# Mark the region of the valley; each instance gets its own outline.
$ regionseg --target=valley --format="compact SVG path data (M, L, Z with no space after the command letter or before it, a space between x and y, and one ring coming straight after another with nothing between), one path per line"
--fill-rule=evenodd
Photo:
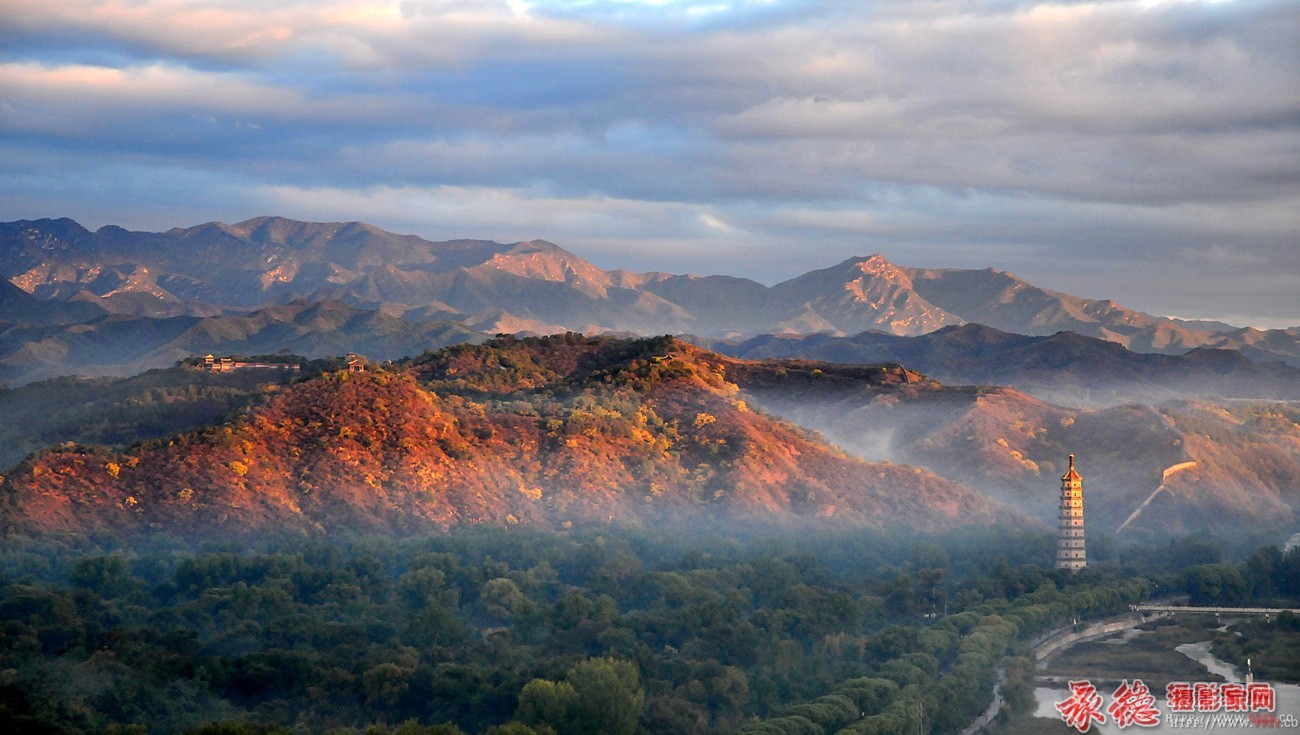
M1152 317L1113 304L1039 289L1004 272L905 268L871 255L768 286L739 278L605 271L549 242L427 241L362 224L261 219L152 233L84 229L67 219L0 224L0 467L0 725L61 735L138 731L192 735L287 735L304 729L348 735L642 735L858 735L901 732L958 733L1002 696L991 732L1030 732L1064 723L1034 717L1032 643L1041 633L1120 612L1159 593L1215 604L1290 604L1300 596L1300 551L1279 549L1300 515L1300 380L1295 329L1266 332ZM1074 456L1086 497L1088 565L1077 571L1053 567L1061 476ZM1260 639L1291 630L1290 619L1261 624ZM1231 654L1278 650L1223 639Z

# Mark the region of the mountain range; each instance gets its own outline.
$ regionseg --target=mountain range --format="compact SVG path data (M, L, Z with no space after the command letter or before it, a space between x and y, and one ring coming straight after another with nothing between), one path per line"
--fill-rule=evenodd
M481 341L485 335L456 322L412 322L378 311L356 309L336 300L316 302L296 301L288 304L261 308L248 313L207 316L182 315L163 317L102 314L84 322L68 324L0 323L0 378L17 384L69 374L88 376L121 376L170 365L189 357L208 353L249 355L288 352L301 355L322 356L357 352L382 361L466 341Z
M704 344L771 334L779 339L816 333L818 341L854 335L857 353L886 354L878 336L916 336L974 323L1021 336L1048 336L1064 330L1122 345L1132 351L1181 355L1193 349L1232 349L1254 361L1283 361L1300 368L1300 328L1265 331L1155 317L1106 302L1045 290L999 270L918 269L894 265L879 254L851 260L771 286L736 277L606 271L557 246L540 240L508 244L479 240L432 241L390 233L362 223L306 223L271 216L230 225L214 223L160 233L134 232L110 226L91 232L68 218L0 223L0 377L13 384L65 374L124 375L169 364L192 353L267 353L285 349L311 357L351 350L384 360L498 333L596 332L693 335ZM978 373L998 380L995 370Z
M154 316L212 315L304 300L337 299L356 307L398 315L414 321L453 320L486 332L575 331L693 334L712 337L784 332L854 334L871 329L911 336L952 325L976 323L1019 334L1046 335L1066 330L1110 340L1139 351L1177 353L1199 346L1251 348L1262 356L1295 357L1296 332L1280 330L1265 334L1213 322L1188 322L1150 316L1104 300L1092 300L1039 288L1001 270L920 269L895 265L879 254L856 258L769 287L743 278L606 271L556 245L539 240L509 244L478 240L428 241L415 236L393 234L363 223L307 223L275 217L261 217L232 225L212 223L160 233L132 232L111 225L92 232L67 219L0 223L0 274L31 296L63 304L73 319L88 306L110 313Z
M841 363L865 363L898 362L946 384L1006 385L1057 404L1084 407L1111 406L1124 403L1158 403L1190 396L1219 399L1300 400L1300 368L1280 362L1253 362L1235 350L1200 347L1178 356L1135 352L1113 342L1066 331L1045 337L1012 334L976 323L941 328L924 335L909 337L874 331L843 337L827 334L803 335L762 335L744 340L699 340L700 344L721 353L744 358L802 358Z

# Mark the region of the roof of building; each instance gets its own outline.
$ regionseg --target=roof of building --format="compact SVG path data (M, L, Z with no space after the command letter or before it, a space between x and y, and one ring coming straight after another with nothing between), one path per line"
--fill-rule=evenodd
M1081 477L1074 467L1074 460L1075 456L1072 452L1069 456L1069 467L1066 473L1061 477L1062 481L1077 481L1081 480Z

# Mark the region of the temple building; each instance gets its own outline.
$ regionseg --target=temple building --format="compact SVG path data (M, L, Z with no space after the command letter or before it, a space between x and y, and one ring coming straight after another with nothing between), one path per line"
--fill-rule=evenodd
M1085 544L1084 515L1082 480L1074 465L1074 454L1069 454L1069 469L1061 479L1061 494L1056 561L1055 568L1060 569L1079 570L1087 567Z
M218 358L210 353L203 357L203 362L199 364L200 369L212 372L231 372L236 370L253 369L269 369L284 370L296 372L301 370L301 365L294 363L276 363L239 361L232 357L224 357Z

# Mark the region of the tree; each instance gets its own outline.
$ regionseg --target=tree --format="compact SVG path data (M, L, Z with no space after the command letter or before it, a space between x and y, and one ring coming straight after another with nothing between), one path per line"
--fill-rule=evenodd
M362 679L367 696L367 704L393 707L410 686L411 670L387 661L368 670L363 674Z
M510 620L514 614L524 610L528 603L527 599L515 582L510 579L502 577L496 577L485 582L480 591L478 606L485 614L504 621Z
M1250 588L1251 598L1259 600L1267 600L1275 596L1277 587L1278 571L1282 567L1283 557L1281 549L1276 546L1268 546L1259 549L1248 558L1244 565L1245 576Z
M105 598L112 598L128 594L141 586L141 582L130 574L126 560L119 556L90 556L77 561L69 575L70 581L76 586L91 590Z
M635 732L644 697L637 670L630 662L609 658L596 658L580 663L568 672L567 679L577 696L573 712L572 729L561 730L569 735L631 735Z
M744 671L732 666L724 666L715 661L708 661L695 668L689 681L682 688L690 700L702 706L709 716L709 722L716 725L721 719L733 723L738 718L749 699L749 683Z
M512 721L503 725L488 728L487 735L554 735L554 731L548 727L544 725L537 729L516 721Z
M525 724L533 726L546 725L559 732L566 732L573 717L573 712L578 696L574 686L567 682L557 682L544 679L534 679L526 684L521 692L515 718Z
M1215 603L1222 604L1236 604L1244 600L1249 590L1248 584L1235 565L1222 563L1197 565L1186 569L1181 576L1192 603L1198 605Z

